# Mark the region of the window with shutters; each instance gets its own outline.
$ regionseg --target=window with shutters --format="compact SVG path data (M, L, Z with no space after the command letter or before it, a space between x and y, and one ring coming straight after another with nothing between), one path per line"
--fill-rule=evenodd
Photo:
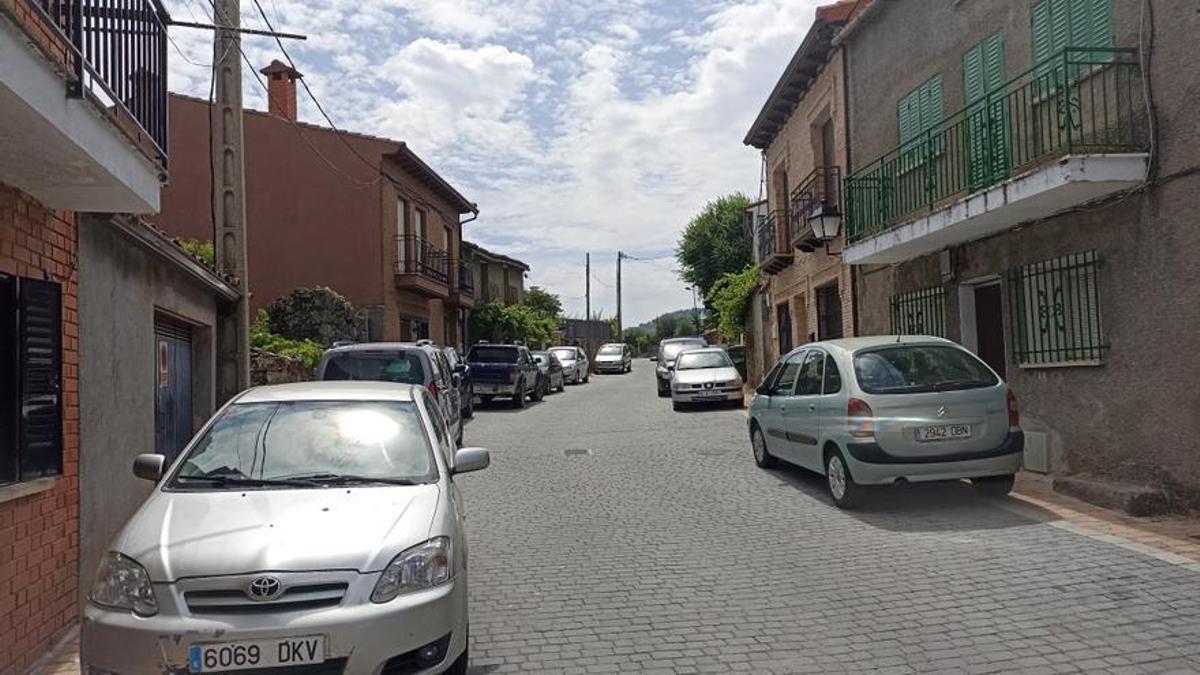
M945 143L940 133L933 133L943 121L944 109L942 75L938 74L923 83L898 102L897 114L899 143L902 155L902 170L908 170L923 163L929 156L940 155L944 150Z
M1069 51L1060 62L1056 57L1068 48L1093 49L1111 49L1114 45L1112 0L1041 0L1031 7L1032 37L1032 58L1036 68L1035 76L1043 81L1038 87L1048 90L1053 88L1054 83L1064 76L1063 68L1068 68L1066 75L1072 79L1078 76L1083 66L1069 63ZM1092 54L1087 60L1106 58L1104 54Z
M932 287L894 295L889 299L891 333L899 335L922 335L945 337L945 290L941 287Z
M963 55L967 168L968 188L972 191L988 186L1007 177L1010 168L1008 102L1002 91L1005 81L1003 34L999 31L980 42Z
M1098 272L1101 262L1094 250L1021 266L1008 272L1009 303L1015 358L1023 367L1042 367L1072 365L1099 365L1106 350L1101 321Z
M62 473L61 324L61 287L57 283L0 274L0 382L16 384L0 387L0 485L27 481Z

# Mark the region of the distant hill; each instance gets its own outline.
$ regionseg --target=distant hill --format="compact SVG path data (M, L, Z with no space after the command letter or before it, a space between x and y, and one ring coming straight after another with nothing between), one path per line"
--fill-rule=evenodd
M664 319L671 322L672 325L685 322L690 323L693 321L693 310L689 308L664 313L655 318L625 330L646 333L655 333L659 321ZM706 320L707 316L705 309L701 307L697 309L702 324Z

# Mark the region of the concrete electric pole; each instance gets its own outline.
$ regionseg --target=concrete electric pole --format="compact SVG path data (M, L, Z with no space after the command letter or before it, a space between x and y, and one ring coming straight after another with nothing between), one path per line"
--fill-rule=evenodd
M617 341L623 341L622 306L621 269L622 259L625 257L622 251L618 251L616 273L616 321L617 333L616 337Z
M590 304L590 253L585 253L585 321L591 321Z
M214 102L210 109L213 194L214 240L215 260L219 271L230 278L241 294L239 299L221 315L216 328L217 364L217 403L223 403L250 385L249 347L249 295L246 241L244 165L240 30L240 0L215 0L214 73Z

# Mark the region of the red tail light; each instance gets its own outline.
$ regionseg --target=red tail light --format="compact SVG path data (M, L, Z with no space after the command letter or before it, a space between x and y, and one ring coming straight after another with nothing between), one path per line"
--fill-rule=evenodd
M436 383L431 382L427 387L430 394L436 399L439 391Z
M851 436L860 438L873 436L875 432L874 414L871 408L865 401L855 398L849 398L847 405L847 418L848 430Z
M1018 427L1020 424L1020 417L1017 397L1010 388L1007 392L1007 402L1009 426L1012 427Z

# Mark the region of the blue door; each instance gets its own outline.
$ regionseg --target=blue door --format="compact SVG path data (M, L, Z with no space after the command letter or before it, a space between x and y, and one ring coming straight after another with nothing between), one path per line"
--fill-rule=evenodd
M163 317L157 317L155 323L156 372L155 393L155 452L166 456L168 463L174 460L192 437L191 367L192 355L191 328L185 324Z

